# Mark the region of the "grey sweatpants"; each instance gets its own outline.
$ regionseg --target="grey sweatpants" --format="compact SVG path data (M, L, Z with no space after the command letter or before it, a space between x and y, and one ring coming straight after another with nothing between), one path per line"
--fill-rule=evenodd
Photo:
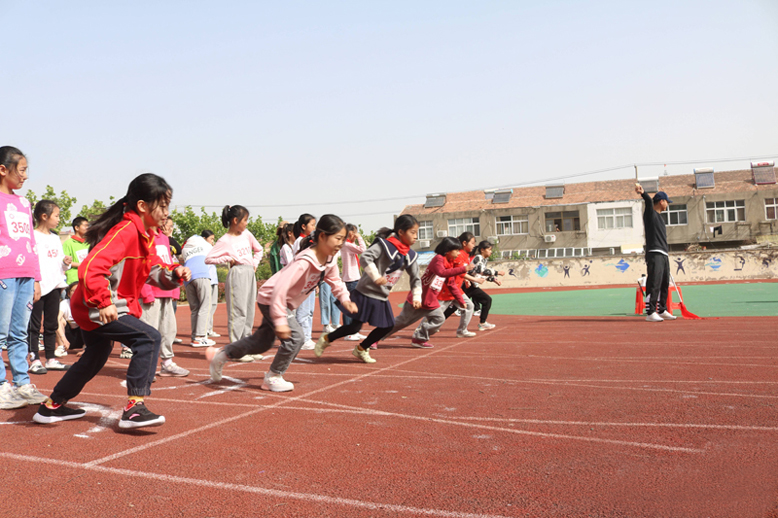
M440 307L433 310L425 309L414 309L412 304L406 302L399 316L396 318L394 327L387 336L387 337L413 324L419 320L423 320L413 334L413 338L419 340L428 341L430 337L438 331L445 321L444 310Z
M462 333L467 330L467 328L472 318L474 311L474 304L467 296L463 296L466 302L466 310L462 314L458 328L456 333ZM444 312L450 306L456 302L455 300L450 300L448 301L440 301L441 307Z
M229 338L231 342L237 341L252 334L255 312L257 285L253 267L246 265L237 265L230 268L225 282L225 294L227 302Z
M233 359L238 359L246 355L261 354L269 350L276 340L275 328L270 313L270 309L268 305L257 304L264 319L262 323L253 334L242 339L229 344L224 349L227 356ZM299 352L305 341L303 329L297 321L294 312L287 308L287 315L288 325L291 331L290 339L281 341L281 344L270 367L273 373L283 375Z
M198 278L190 282L186 287L186 296L190 307L191 329L191 337L193 341L197 337L205 337L208 331L209 317L211 309L211 296L212 290L209 278Z
M217 308L218 302L218 297L219 293L218 284L212 284L210 290L211 288L211 306L208 321L208 326L207 334L213 334L214 316Z
M151 304L141 303L142 311L141 321L158 330L161 336L160 352L159 356L161 360L171 359L174 355L172 345L177 333L177 327L172 298L157 298Z

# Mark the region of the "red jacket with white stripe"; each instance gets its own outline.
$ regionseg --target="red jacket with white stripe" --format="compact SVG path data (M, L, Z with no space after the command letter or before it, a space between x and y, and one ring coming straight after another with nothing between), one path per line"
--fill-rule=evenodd
M127 211L121 222L114 226L100 242L91 249L86 259L80 264L78 272L79 284L71 300L71 309L74 320L84 330L91 331L102 325L99 318L99 310L114 304L120 317L128 314L140 319L142 311L139 301L141 288L147 283L166 289L174 289L180 286L182 280L174 278L173 269L177 266L165 264L156 253L155 240L156 234L152 229L147 232L139 215L133 211Z

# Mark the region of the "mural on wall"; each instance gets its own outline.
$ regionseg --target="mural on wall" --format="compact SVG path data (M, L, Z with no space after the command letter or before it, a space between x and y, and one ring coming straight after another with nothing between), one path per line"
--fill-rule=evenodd
M722 265L722 261L720 258L716 257L711 257L707 263L706 262L705 266L710 268L714 271L718 271L720 269Z
M762 267L766 268L770 268L771 264L771 258L767 257L764 257L762 260Z
M734 259L735 259L735 266L734 271L742 271L746 261L744 257L737 255L736 255Z
M566 278L570 278L569 272L571 267L567 265L565 265L564 267L563 265L564 277Z
M549 272L548 268L541 263L538 266L534 271L539 277L543 278L547 277L547 276Z
M617 263L606 263L605 266L613 266L622 273L626 272L630 267L630 264L623 259L622 259Z
M582 269L582 277L585 277L590 275L590 265L591 265L592 261L590 259L589 264L585 264Z
M674 258L677 267L676 270L676 275L680 272L686 274L684 266L685 258Z

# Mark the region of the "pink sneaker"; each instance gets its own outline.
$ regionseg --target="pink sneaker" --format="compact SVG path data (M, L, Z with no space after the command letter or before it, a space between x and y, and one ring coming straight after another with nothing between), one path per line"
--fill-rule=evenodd
M418 348L427 349L435 347L430 343L419 339L413 338L412 337L411 344L412 346Z
M377 350L377 344L373 343L375 344L371 344L369 348L371 350Z

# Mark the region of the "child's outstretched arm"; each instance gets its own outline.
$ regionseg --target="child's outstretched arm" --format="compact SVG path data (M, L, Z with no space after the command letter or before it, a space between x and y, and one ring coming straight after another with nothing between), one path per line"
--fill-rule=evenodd
M412 265L408 268L406 270L410 278L410 282L413 302L413 307L416 309L420 308L422 303L422 289L421 280L419 274L419 270L418 261L414 261Z
M375 261L379 258L382 252L380 244L376 242L367 249L360 257L360 265L365 273L374 283L380 286L384 285L388 282L386 278L381 275L375 265Z
M337 262L333 261L331 265L326 268L324 280L331 287L333 296L335 296L348 311L355 314L358 310L358 306L350 300L349 292L339 274Z

